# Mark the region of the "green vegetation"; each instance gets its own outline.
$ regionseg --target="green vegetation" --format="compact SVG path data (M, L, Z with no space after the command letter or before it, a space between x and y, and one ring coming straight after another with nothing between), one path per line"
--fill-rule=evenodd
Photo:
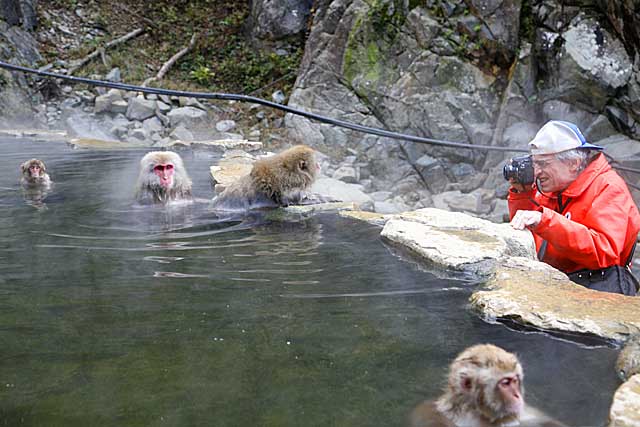
M532 0L522 0L520 12L520 20L519 39L528 41L532 43L535 41L535 29L536 27L534 15L532 11Z
M302 55L304 40L291 40L286 54L281 56L266 50L255 49L246 38L244 25L249 13L248 2L240 2L233 0L158 0L151 2L143 0L132 0L125 2L97 2L82 6L75 0L42 0L39 4L39 9L53 12L52 16L69 15L73 20L82 21L73 13L77 7L84 7L85 22L67 23L72 28L103 27L106 31L104 35L85 42L76 49L65 49L60 47L63 43L51 42L41 48L47 63L60 59L70 61L83 57L106 43L131 31L136 28L145 27L145 34L106 51L107 65L96 59L77 72L81 75L104 74L112 67L120 67L124 79L129 83L135 84L155 75L163 64L179 51L188 45L193 33L199 34L196 45L172 67L161 84L165 87L199 91L222 91L248 94L279 80L277 84L269 87L269 91L281 89L286 92L290 90L295 80ZM40 21L45 25L52 25L44 18Z

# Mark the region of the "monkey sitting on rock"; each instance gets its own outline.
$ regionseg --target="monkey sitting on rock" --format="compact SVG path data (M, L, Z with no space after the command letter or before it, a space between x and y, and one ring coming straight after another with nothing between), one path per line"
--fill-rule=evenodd
M291 204L301 204L310 199L305 192L313 183L317 176L319 169L314 150L304 145L297 145L277 154L257 160L254 164L250 173L240 178L229 186L213 199L213 208L217 210L244 211L251 209L267 207L285 207Z
M410 415L409 423L410 427L508 427L512 426L529 427L560 427L565 426L524 402L523 371L518 358L513 354L491 344L480 344L468 348L458 355L450 366L448 383L444 394L435 401L426 401L417 406Z
M166 204L173 201L192 201L192 182L187 173L181 157L177 153L169 151L154 151L146 154L140 161L140 171L136 187L136 198L139 203L144 204Z

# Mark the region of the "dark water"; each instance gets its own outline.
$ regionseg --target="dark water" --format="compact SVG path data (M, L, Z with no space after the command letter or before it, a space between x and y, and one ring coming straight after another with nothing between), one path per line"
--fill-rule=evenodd
M327 214L274 224L219 220L204 203L189 207L134 209L131 204L137 164L143 151L118 152L73 150L63 145L0 140L0 206L3 213L0 218L0 425L51 426L400 426L415 403L439 395L448 362L467 345L489 341L519 354L524 364L528 401L573 426L604 426L613 393L618 384L612 367L618 350L602 346L588 346L538 333L515 332L502 325L486 324L467 308L470 284L454 280L442 281L393 255L379 239L379 228ZM41 203L26 203L17 184L19 163L36 155L46 161L56 185ZM217 160L204 153L182 155L195 184L194 194L205 199L212 196L207 167Z

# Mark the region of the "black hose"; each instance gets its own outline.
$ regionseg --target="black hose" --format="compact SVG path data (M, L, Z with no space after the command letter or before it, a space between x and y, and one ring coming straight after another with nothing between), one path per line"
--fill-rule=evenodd
M529 152L525 149L497 146L477 145L420 137L357 124L312 113L252 96L235 94L194 92L145 87L133 85L72 76L49 72L11 64L0 61L0 68L34 74L46 77L62 79L73 82L137 92L160 95L189 97L193 98L208 99L231 100L258 104L281 110L321 122L369 134L420 143L446 147L479 150L510 152ZM635 173L640 173L637 169L614 165L613 167L620 170ZM608 156L607 156L612 163L620 163ZM634 189L639 187L630 184Z
M486 150L508 152L527 152L526 149L495 146L477 145L420 137L361 125L308 112L252 96L221 93L207 93L172 90L157 88L152 88L65 75L33 69L0 61L0 68L8 69L53 78L57 78L74 82L118 89L159 95L178 96L205 99L231 100L259 104L298 115L321 122L369 134L420 143L456 148Z

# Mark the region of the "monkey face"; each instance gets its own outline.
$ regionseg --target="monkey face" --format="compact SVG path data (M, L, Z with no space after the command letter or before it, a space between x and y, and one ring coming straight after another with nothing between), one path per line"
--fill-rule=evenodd
M175 168L172 163L158 163L153 166L153 173L158 176L160 184L163 188L168 189L172 188L174 184L174 174Z
M46 168L44 164L41 160L36 159L32 159L25 162L20 166L22 173L23 177L29 182L37 182L45 179L46 173Z
M497 394L502 407L500 412L507 416L519 416L524 407L524 402L520 376L516 374L511 374L503 376L497 383L496 388Z
M44 172L39 164L35 163L32 163L29 167L28 171L31 177L41 177Z

